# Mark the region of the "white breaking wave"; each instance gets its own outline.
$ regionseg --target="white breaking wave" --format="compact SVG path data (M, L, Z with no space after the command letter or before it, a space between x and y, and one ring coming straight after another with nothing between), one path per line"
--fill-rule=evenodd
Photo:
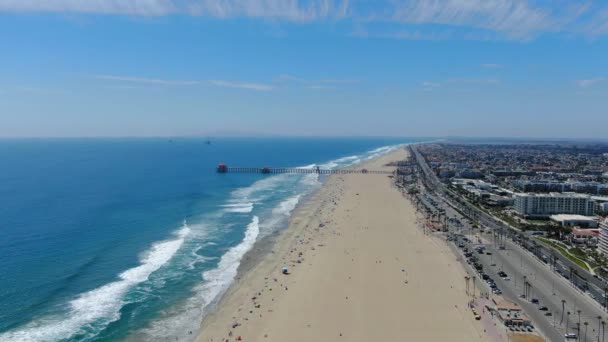
M202 273L203 283L193 289L195 295L188 300L179 312L167 318L154 322L151 327L142 331L146 341L165 341L169 338L174 339L176 335L180 335L180 340L191 340L197 336L189 333L191 331L193 323L197 326L203 316L206 307L215 300L219 298L228 288L236 277L238 268L243 257L254 245L260 232L259 225L259 218L255 215L247 227L244 238L239 244L229 249L221 258L216 268Z
M232 192L232 197L241 201L244 199L259 201L265 199L264 197L253 199L252 196L259 192L275 189L279 187L283 181L288 179L289 175L285 174L276 175L257 181L248 187L242 188L237 189Z
M249 202L245 203L242 203L228 204L221 206L227 209L224 209L224 212L235 213L248 213L252 212L255 203Z
M403 146L402 144L398 145L394 145L381 147L373 150L369 152L370 154L363 160L369 160L380 156L391 152Z
M0 341L12 342L17 341L24 342L31 341L41 342L62 340L78 334L90 331L92 324L106 325L120 318L120 310L125 303L123 298L130 288L147 280L151 274L159 269L171 259L182 245L190 230L185 223L182 228L174 234L177 238L156 243L142 256L140 265L125 271L119 275L119 280L82 294L75 299L69 302L69 312L67 317L44 317L29 323L24 326L0 335Z
M316 167L318 165L316 164L312 164L308 165L299 167L296 168L300 169L312 169Z
M340 165L335 161L330 161L324 164L321 164L320 167L322 169L333 169Z
M335 162L341 163L350 162L359 159L359 157L357 156L350 156L341 158L335 160Z
M279 203L279 205L272 210L273 214L278 215L289 216L293 210L294 210L298 203L300 199L301 195L297 195L292 197L291 197Z

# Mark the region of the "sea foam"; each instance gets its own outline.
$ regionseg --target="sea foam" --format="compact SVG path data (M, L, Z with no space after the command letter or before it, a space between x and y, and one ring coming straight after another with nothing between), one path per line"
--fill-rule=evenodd
M237 245L229 249L221 258L216 268L203 272L202 277L203 282L192 290L194 294L179 310L170 316L152 323L151 326L139 332L145 341L166 341L168 338L173 339L177 337L181 340L192 340L196 335L189 334L192 329L196 329L208 305L218 298L225 292L236 277L238 268L243 257L254 245L260 232L259 223L259 218L255 215L247 226L243 240Z
M69 338L78 334L95 333L114 321L120 319L120 310L124 304L124 297L130 288L148 279L150 275L168 262L179 249L190 231L189 226L185 225L175 233L175 238L153 244L149 250L142 255L140 265L125 271L118 276L119 280L112 282L93 290L83 293L68 303L68 312L64 315L45 317L35 320L20 328L0 335L0 341L12 342L17 341L55 341Z

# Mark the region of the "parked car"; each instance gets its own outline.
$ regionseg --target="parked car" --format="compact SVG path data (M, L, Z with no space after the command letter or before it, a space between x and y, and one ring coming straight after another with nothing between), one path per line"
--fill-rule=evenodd
M539 300L536 298L532 298L531 301L533 304L539 304Z
M548 308L546 306L542 306L538 308L540 309L538 310L543 311L548 311Z

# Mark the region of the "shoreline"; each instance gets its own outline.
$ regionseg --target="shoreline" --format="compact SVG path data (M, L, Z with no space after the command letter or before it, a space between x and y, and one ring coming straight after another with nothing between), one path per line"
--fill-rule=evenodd
M316 197L323 191L326 184L333 175L321 175L319 182L322 184L316 189L307 194L301 199L293 210L285 226L278 229L256 241L253 248L245 253L241 261L237 270L237 275L234 280L226 290L219 297L215 299L205 308L206 312L201 320L199 329L196 333L197 337L194 341L200 341L202 331L207 323L217 312L224 302L228 300L233 292L237 289L244 278L271 255L275 254L273 249L286 238L287 231L290 229L293 219L303 214L300 212L306 209ZM380 155L364 162L347 167L346 169L363 167L372 161L385 155ZM401 149L409 144L404 144L395 150ZM386 154L394 153L396 151L392 151Z
M284 237L283 235L290 229L293 220L300 215L302 210L322 192L326 184L333 175L320 175L319 181L321 184L318 188L303 196L291 213L286 225L276 230L256 241L252 249L246 252L241 261L237 270L237 274L234 280L222 294L207 305L199 329L196 333L198 337L194 340L199 342L201 333L210 317L217 313L217 311L224 301L226 301L239 285L240 282L262 262L271 255L274 254L273 249ZM404 144L399 144L398 147L388 153L373 157L373 158L347 167L344 169L363 168L377 159L404 149L409 145L414 143L406 143Z
M393 321L397 317L411 317L413 328L430 324L435 318L435 314L423 320L416 316L424 316L429 313L411 312L395 304L391 293L411 302L416 310L422 309L431 302L453 322L448 322L449 329L436 333L439 340L455 334L463 336L458 341L483 341L483 331L467 311L462 282L458 280L464 270L447 247L423 235L416 226L416 219L411 202L397 191L391 179L385 176L354 176L333 175L327 178L319 189L312 193L294 209L287 227L263 238L243 259L234 282L216 301L208 306L209 310L201 323L196 341L233 341L242 336L243 340L282 341L286 338L297 341L334 340L333 326L326 326L327 321L335 320L337 315L331 315L318 322L300 326L300 320L313 321L333 309L339 316L345 316L339 336L361 328L360 320L371 325L359 334L372 334L366 339L402 338L403 327ZM407 153L402 146L398 149L359 164L355 167L384 167L385 162L404 159ZM356 212L371 210L369 220L387 220L384 235L373 232L369 226L362 227L354 233L351 225L367 219L367 215L355 218ZM412 288L427 294L421 282L411 282L414 273L422 279L427 278L443 289L427 298L428 302L421 302L420 294L409 293L407 289ZM344 301L334 303L331 309L323 307L339 297L328 293L332 291L342 292L350 286L354 296L362 302L354 307L342 308ZM368 195L374 202L353 213L351 206L357 207L364 198L348 191L355 186L363 191L376 189L381 184L388 186ZM445 271L427 275L425 267L419 268L425 261L413 261L422 253L428 256L433 267L444 267ZM387 191L393 200L397 195L400 203L393 202L388 215L380 213L389 209L372 204L384 200ZM389 257L407 261L412 264L404 267L400 260L399 272L384 269ZM362 255L367 258L369 254L377 255L376 265L365 260L365 267L353 266L350 259L351 252L353 262ZM408 250L408 238L425 245L425 249ZM342 273L347 270L363 277L358 283L350 284L351 277ZM446 290L441 283L442 272L449 274L451 285ZM454 303L454 309L445 311L441 301ZM287 276L281 275L282 266L288 266L291 274ZM373 287L388 287L386 293L376 293ZM397 223L410 225L406 231L398 227ZM405 209L407 217L399 217L401 208ZM369 273L378 273L373 278L367 278ZM300 311L294 312L295 307L307 308ZM441 297L440 302L435 303L434 297ZM377 331L384 325L388 331ZM383 224L379 221L368 224ZM312 292L318 295L309 298Z

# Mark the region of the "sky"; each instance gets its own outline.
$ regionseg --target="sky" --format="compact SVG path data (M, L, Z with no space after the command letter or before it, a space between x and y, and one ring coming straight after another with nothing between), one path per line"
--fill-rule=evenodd
M339 136L432 136L594 138L608 138L608 2L601 0L173 0L0 0L0 137L197 136L238 135Z

